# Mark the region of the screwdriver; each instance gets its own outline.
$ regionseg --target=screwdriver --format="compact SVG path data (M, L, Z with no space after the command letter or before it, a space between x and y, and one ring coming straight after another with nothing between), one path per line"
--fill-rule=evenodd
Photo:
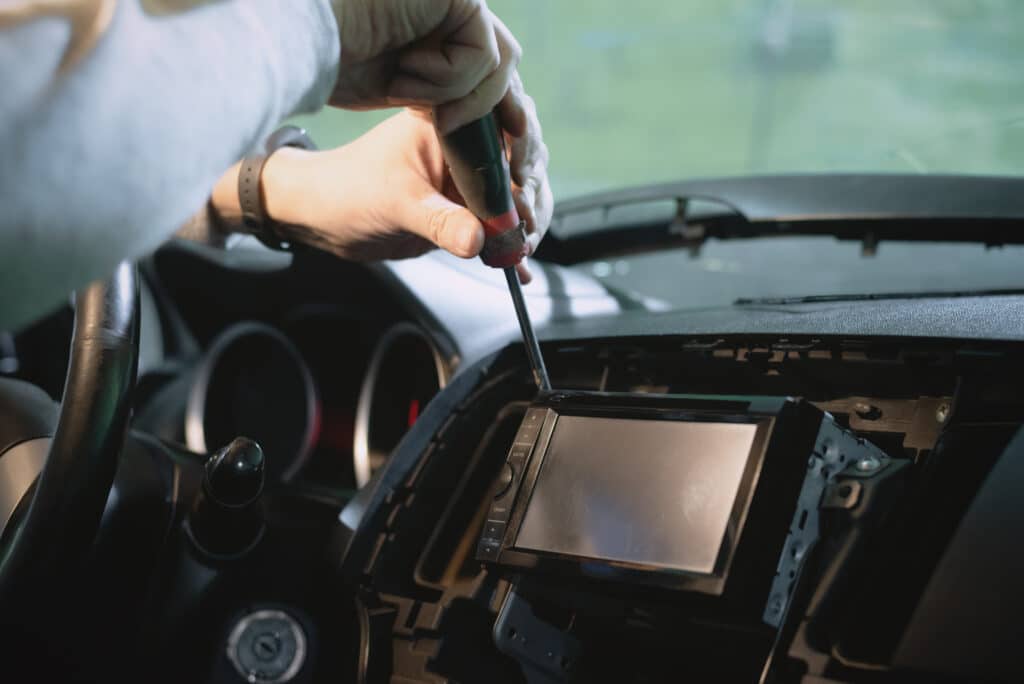
M442 148L452 179L470 211L482 221L485 231L485 244L479 256L486 265L503 269L511 296L535 382L540 390L546 392L552 390L538 341L531 322L515 267L528 253L524 222L520 219L511 194L509 167L504 145L504 137L499 128L494 114L490 113L440 138Z

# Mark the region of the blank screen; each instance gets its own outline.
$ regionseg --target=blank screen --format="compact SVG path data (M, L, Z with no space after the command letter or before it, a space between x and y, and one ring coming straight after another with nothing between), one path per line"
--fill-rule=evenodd
M665 421L569 416L559 416L515 544L519 548L599 559L630 562L698 573L713 573L755 435L757 424Z

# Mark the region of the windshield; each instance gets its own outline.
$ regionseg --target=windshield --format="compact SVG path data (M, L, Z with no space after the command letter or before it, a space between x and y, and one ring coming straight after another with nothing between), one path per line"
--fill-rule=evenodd
M886 171L1020 174L1024 168L1024 39L1024 3L1019 0L719 0L699 2L680 0L490 0L489 5L523 44L522 77L539 110L551 156L551 181L557 199L622 186L687 178L785 172ZM303 122L323 146L346 143L382 117L329 111Z
M718 0L698 3L681 0L489 0L490 7L506 22L523 46L522 78L537 103L551 155L550 177L556 200L609 189L690 178L757 174L858 172L1020 174L1024 171L1024 3L1019 0ZM577 265L612 288L679 307L728 304L738 298L1024 288L1024 250L1018 247L987 249L981 245L882 244L873 258L862 258L860 245L823 238L791 238L708 242L697 256L677 250ZM388 114L362 115L329 110L301 121L323 146L346 143Z

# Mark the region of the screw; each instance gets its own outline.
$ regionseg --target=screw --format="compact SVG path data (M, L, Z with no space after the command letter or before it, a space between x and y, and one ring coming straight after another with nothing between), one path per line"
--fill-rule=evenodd
M940 423L945 423L949 416L950 406L946 403L942 403L938 408L936 412L936 420Z
M267 661L273 659L279 654L281 645L279 639L273 633L262 633L255 638L252 645L252 649L255 656L261 660Z
M873 456L868 456L858 460L854 466L859 472L868 473L876 470L882 465L879 459Z
M882 412L880 408L867 402L857 402L853 407L856 415L863 420L874 421L882 417Z
M784 606L784 598L777 594L770 598L767 608L770 616L778 616L782 614Z
M837 444L831 440L827 440L824 444L824 450L822 455L825 461L829 463L835 463L839 457L839 449Z

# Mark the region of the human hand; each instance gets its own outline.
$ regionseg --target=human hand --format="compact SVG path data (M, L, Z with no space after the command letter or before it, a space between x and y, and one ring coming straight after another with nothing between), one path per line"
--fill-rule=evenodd
M365 260L414 257L438 246L464 259L476 256L484 244L483 226L464 206L447 173L437 136L427 114L406 110L390 118L350 144L329 151L315 152L283 147L268 158L261 180L265 209L284 239L316 246L348 259ZM550 224L553 202L547 176L547 154L532 100L522 92L517 78L514 85L526 106L518 137L509 135L514 200L521 218L525 220L531 254ZM237 167L219 182L213 194L213 205L221 219L233 224L240 213L237 198ZM524 260L517 269L524 283L531 279Z
M521 54L521 48L506 26L489 10L483 0L334 0L333 4L338 21L342 48L338 82L330 100L331 105L351 109L369 109L397 106L434 107L438 130L444 134L483 116L497 107L503 118L520 117L524 104L510 88Z

